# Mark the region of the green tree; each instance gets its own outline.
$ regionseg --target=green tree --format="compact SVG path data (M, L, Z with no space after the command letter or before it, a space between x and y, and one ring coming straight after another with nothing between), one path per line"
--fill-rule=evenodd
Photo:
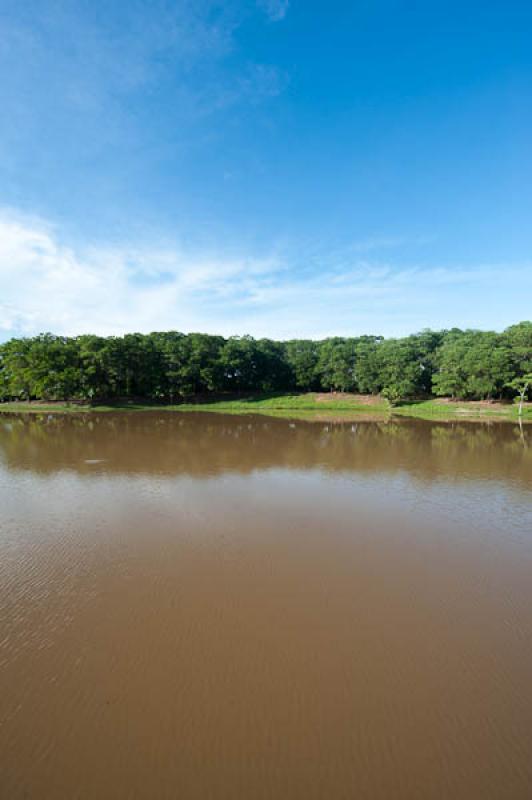
M437 368L433 380L433 387L436 394L461 399L490 399L496 396L502 396L505 386L513 376L510 349L503 336L497 333L472 330L461 332L454 332L446 336L437 356Z
M393 404L405 399L417 396L423 391L423 369L420 361L418 348L414 336L406 339L390 339L382 341L379 345L377 353L377 368L380 392Z
M283 344L269 339L264 338L256 341L255 346L255 363L254 388L261 392L274 392L289 388L292 384L292 373L286 358L285 348Z
M161 373L158 377L154 391L154 397L168 398L172 403L180 394L181 383L180 376L183 355L182 341L185 337L185 334L175 331L170 332L150 333L161 362Z
M257 389L257 348L256 341L250 336L236 336L228 338L222 349L220 358L223 370L225 389L231 392L253 391Z
M286 342L286 360L291 373L290 383L299 389L309 391L319 388L319 377L317 372L317 368L319 355L319 349L316 341L296 339Z
M372 336L363 336L356 339L355 350L355 379L358 391L363 393L376 394L381 390L381 382L379 378L378 351L379 346L383 339L382 337Z
M509 327L503 333L502 338L509 349L512 366L515 377L521 377L528 373L532 372L532 322L525 321Z
M175 371L177 380L176 384L180 395L184 396L219 390L222 380L222 367L220 359L224 341L223 337L197 333L192 333L181 338L178 343L178 354L179 360Z
M106 353L107 342L105 338L92 335L82 335L76 338L79 354L81 378L80 385L80 396L86 400L103 399L111 396L110 378L107 370Z
M319 354L316 371L323 389L328 390L352 391L355 387L355 371L356 349L355 340L336 337L326 339L320 343Z
M524 402L528 395L529 390L532 385L532 371L519 377L514 378L506 384L507 386L517 392L518 400L518 412L519 416L522 416Z
M80 398L89 400L138 397L173 401L178 397L217 392L281 392L295 389L381 392L393 402L434 393L462 399L493 398L525 390L532 368L532 323L525 321L508 328L502 334L472 330L426 331L399 339L365 336L357 338L332 337L322 341L294 340L285 343L264 338L257 340L249 336L225 338L200 333L184 334L175 331L105 337L86 335L71 338L45 333L32 337L14 338L0 345L0 399L34 399L65 400Z

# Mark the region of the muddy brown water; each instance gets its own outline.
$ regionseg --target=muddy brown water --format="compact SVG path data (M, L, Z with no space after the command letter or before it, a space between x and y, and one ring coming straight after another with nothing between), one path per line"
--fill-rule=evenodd
M323 423L253 417L150 412L94 415L0 416L0 796L2 800L123 798L351 800L526 800L532 797L532 428L505 424L436 424L412 421Z

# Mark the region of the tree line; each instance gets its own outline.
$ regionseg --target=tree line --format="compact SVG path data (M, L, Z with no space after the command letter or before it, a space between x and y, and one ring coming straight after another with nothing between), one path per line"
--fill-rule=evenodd
M403 338L385 338L380 336L334 337L319 341L298 339L283 342L248 336L225 337L198 333L161 332L105 337L90 335L67 337L46 333L33 337L13 338L0 345L0 401L21 400L74 400L95 401L132 398L173 403L186 398L209 395L321 391L335 391L380 394L394 403L407 399L434 395L460 399L512 398L526 390L532 379L532 322L525 321L509 327L501 333L488 331L452 329L439 331L426 330Z

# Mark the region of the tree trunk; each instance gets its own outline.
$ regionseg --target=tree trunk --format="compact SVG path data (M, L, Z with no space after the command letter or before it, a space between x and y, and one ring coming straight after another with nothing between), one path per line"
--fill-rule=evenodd
M524 398L527 388L526 386L520 393L520 397L518 411L518 416L521 417L523 412L523 408Z

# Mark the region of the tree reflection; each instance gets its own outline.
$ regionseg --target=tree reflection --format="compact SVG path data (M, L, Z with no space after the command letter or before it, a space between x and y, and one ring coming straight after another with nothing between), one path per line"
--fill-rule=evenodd
M532 432L530 426L499 423L483 424L464 422L447 423L404 420L373 422L312 422L250 416L163 413L149 412L63 415L5 415L0 421L0 457L9 468L48 473L67 469L83 474L93 473L95 465L109 473L208 476L228 471L243 473L274 468L359 472L408 470L420 479L431 480L440 476L500 477L501 473L515 480L532 482L532 451L528 446Z

